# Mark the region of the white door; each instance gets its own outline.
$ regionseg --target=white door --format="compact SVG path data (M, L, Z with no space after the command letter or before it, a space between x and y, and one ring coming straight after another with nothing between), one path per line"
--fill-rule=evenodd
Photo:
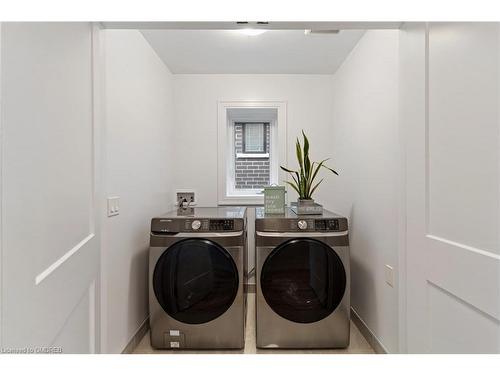
M98 302L99 243L95 220L96 180L92 91L92 31L89 23L3 23L1 44L2 156L2 258L2 302L1 347L5 350L37 351L51 346L65 353L85 353L98 351Z
M500 353L500 247L499 242L500 184L499 92L500 86L500 29L498 24L450 23L432 23L427 27L404 27L401 36L401 56L402 120L406 130L407 152L407 348L409 352L454 353Z

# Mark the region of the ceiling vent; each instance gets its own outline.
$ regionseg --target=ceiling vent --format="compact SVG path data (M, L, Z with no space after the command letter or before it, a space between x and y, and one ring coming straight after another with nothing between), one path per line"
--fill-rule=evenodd
M264 26L269 25L269 22L265 21L250 22L246 21L237 21L236 23L237 25L250 26Z

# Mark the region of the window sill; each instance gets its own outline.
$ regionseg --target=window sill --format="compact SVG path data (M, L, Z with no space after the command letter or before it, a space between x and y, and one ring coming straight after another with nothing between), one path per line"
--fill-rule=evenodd
M236 195L232 196L228 196L218 201L218 205L223 206L235 205L238 206L248 206L259 205L259 206L264 204L264 199L263 195L255 196L244 195L238 196Z
M269 153L237 153L236 156L236 158L269 158Z

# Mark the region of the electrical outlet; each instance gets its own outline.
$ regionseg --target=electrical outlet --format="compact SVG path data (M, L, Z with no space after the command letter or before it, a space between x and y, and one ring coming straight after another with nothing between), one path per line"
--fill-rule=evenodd
M116 196L112 197L108 197L107 200L107 213L108 217L119 215L120 207L120 197Z
M385 267L385 279L386 283L392 287L394 286L394 270L392 266L386 264Z
M176 192L176 200L177 204L185 199L185 201L189 203L189 202L194 203L195 201L195 195L194 191L182 190L180 190Z

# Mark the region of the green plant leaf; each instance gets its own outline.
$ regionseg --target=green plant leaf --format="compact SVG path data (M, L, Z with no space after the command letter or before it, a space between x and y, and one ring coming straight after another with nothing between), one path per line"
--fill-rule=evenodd
M312 174L309 182L312 187L312 185L316 177L324 162L325 162L330 159L328 158L318 162L320 163L316 162L315 163L317 166L313 173Z
M280 166L280 168L286 172L291 173L297 173L297 171L288 169L286 167Z
M303 136L303 143L304 141L303 149L304 165L306 174L306 176L310 167L309 152L309 143L308 139L305 134L303 130L302 132Z
M338 176L338 173L336 171L329 167L325 165L322 165L323 168L325 168L330 171L334 173L334 174Z
M292 176L297 184L297 186L300 186L299 180L300 182L300 177L298 172L295 172L296 179L292 174Z
M299 198L306 198L307 196L307 189L306 180L304 176L301 180L301 197Z
M309 195L310 185L309 180L310 182L311 166L311 162L309 156L309 148L310 148L308 139L303 130L302 129L303 141L304 145L303 146L304 171L304 176L305 180L304 185L304 192L306 196Z
M281 169L289 173L298 188L300 187L300 182L299 184L300 179L299 174L298 172L293 170L289 170L289 169L282 166L280 166ZM295 173L295 177L294 175ZM299 193L300 195L300 192Z
M300 198L304 197L305 193L305 178L304 167L302 150L300 142L298 138L296 140L296 150L297 158L299 165L300 169L300 173L297 175L298 179L299 185L298 183Z
M296 177L292 174L290 174L295 183L298 188L300 188L300 180L299 176L297 172L295 172Z
M312 195L318 186L322 183L323 179L322 179L311 189L310 196L308 197L312 196Z
M288 181L284 181L285 183L289 185L300 195L300 191L299 190L295 185Z
M308 154L309 150L309 143L308 139L303 130L302 129L302 133L304 141L304 154Z
M300 143L298 139L296 141L296 152L297 160L299 164L299 166L301 170L303 169L303 165L302 152Z

